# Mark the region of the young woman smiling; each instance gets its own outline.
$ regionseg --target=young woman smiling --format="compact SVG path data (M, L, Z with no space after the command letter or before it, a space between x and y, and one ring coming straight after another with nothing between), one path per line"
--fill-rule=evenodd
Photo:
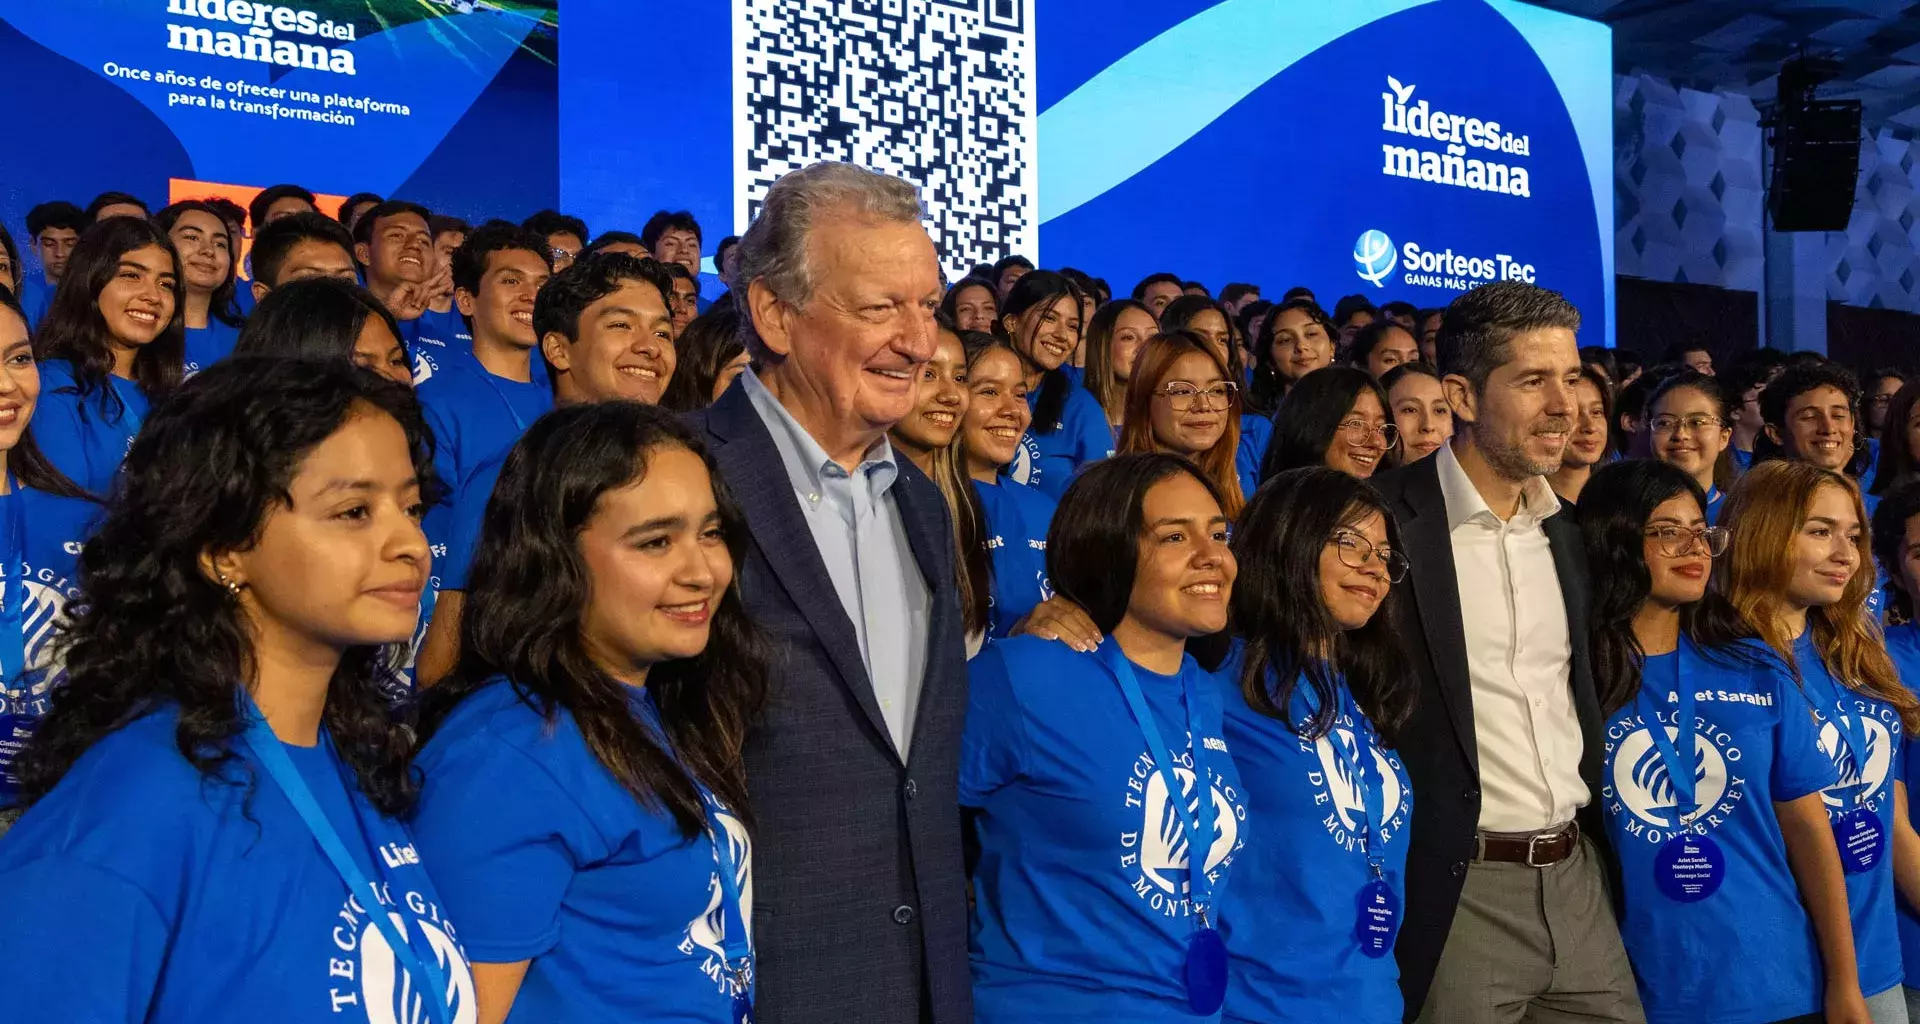
M19 781L13 764L20 745L46 711L62 671L50 626L60 618L67 602L78 597L76 557L100 508L48 463L33 440L30 427L41 390L40 374L34 360L25 315L10 294L0 296L0 523L5 523L0 559L0 679L0 741L0 778L0 833L10 821Z
M982 514L978 527L963 522L960 541L980 571L977 586L988 594L982 623L969 622L969 635L983 623L987 639L1009 636L1017 623L1051 592L1046 579L1047 538L1057 503L1042 491L1010 480L1004 471L1021 457L1031 418L1022 359L1006 342L985 334L967 335L967 380L971 393L958 440L959 454Z
M1217 1021L1228 978L1226 955L1216 927L1219 902L1249 826L1236 772L1222 740L1222 709L1209 675L1189 651L1191 641L1223 630L1237 570L1227 542L1227 517L1213 485L1186 458L1156 453L1121 455L1088 468L1068 489L1049 536L1048 571L1061 596L1083 608L1108 639L1091 653L1029 635L990 645L970 666L970 702L961 757L960 795L979 852L972 875L976 900L972 945L976 1017L983 1024L1046 1020Z
M1920 702L1902 685L1865 607L1875 584L1860 493L1848 477L1808 461L1773 460L1755 465L1732 490L1723 513L1734 534L1731 549L1721 568L1721 588L1754 631L1794 670L1817 719L1820 746L1835 765L1839 783L1825 790L1825 805L1844 865L1858 966L1856 980L1875 1021L1904 1019L1902 969L1894 906L1893 773L1905 731L1920 721ZM1831 993L1845 991L1834 962L1828 960L1829 1016L1834 1017Z
M891 443L936 484L946 501L954 522L956 584L961 598L961 613L970 641L970 652L976 649L987 625L988 572L984 547L979 543L985 512L968 476L961 447L957 443L971 397L964 342L941 315L934 353L922 371L914 409L888 432ZM991 335L977 335L991 343Z
M1666 379L1655 390L1650 401L1648 423L1654 457L1687 473L1704 490L1708 522L1717 523L1726 492L1731 488L1735 471L1731 453L1731 403L1724 386L1717 378L1688 369Z
M1403 460L1409 464L1431 455L1452 437L1454 420L1437 372L1425 362L1410 362L1395 367L1380 378L1380 385L1386 393L1398 434L1404 445Z
M1279 473L1260 490L1237 522L1232 545L1239 570L1229 611L1237 648L1214 677L1225 712L1225 736L1257 822L1221 914L1233 965L1224 1018L1238 1022L1343 1020L1356 1024L1398 1024L1404 1015L1393 948L1400 920L1384 909L1402 906L1413 796L1405 767L1391 749L1414 701L1414 682L1404 649L1382 607L1409 570L1390 514L1370 486L1347 474L1318 466Z
M1366 372L1350 366L1332 366L1310 373L1294 386L1273 417L1274 435L1261 470L1262 482L1286 470L1314 465L1326 466L1365 480L1381 467L1398 445L1398 430L1388 415L1386 398L1378 383Z
M1608 727L1602 781L1605 816L1621 859L1625 915L1621 930L1649 1020L1655 1023L1781 1021L1832 1009L1839 1020L1860 1009L1845 883L1821 792L1837 781L1832 763L1820 749L1810 707L1795 679L1722 595L1707 589L1714 559L1727 553L1729 531L1710 524L1700 484L1680 468L1656 461L1631 459L1595 471L1579 510L1593 590L1591 661ZM1704 951L1750 967L1738 973L1701 969Z
M1575 413L1559 470L1549 475L1549 481L1558 496L1576 505L1592 472L1611 456L1612 387L1605 377L1593 369L1583 366L1575 388Z
M1129 299L1118 299L1099 308L1087 326L1086 359L1083 386L1094 395L1106 412L1109 424L1116 434L1125 418L1125 396L1132 369L1142 346L1157 330L1155 318L1142 303Z
M185 283L170 239L149 221L131 217L113 217L89 227L76 247L35 339L41 362L43 397L35 436L52 463L67 476L94 494L106 494L152 403L180 384L183 372Z
M432 441L408 389L339 363L231 359L204 371L159 405L134 444L114 501L81 555L80 589L62 642L67 676L21 761L21 794L28 809L0 846L8 886L0 894L0 933L9 949L34 949L59 969L24 971L8 985L8 1015L22 1019L241 1022L468 1021L475 990L456 928L403 821L414 808L419 786L407 763L413 732L393 719L374 677L383 648L411 638L431 557L420 523Z
M493 492L466 589L459 661L451 677L434 688L422 715L421 798L415 831L456 920L474 967L478 1020L735 1022L751 1017L752 852L741 747L766 693L765 659L734 580L746 544L745 523L702 444L672 413L634 401L567 405L539 419L511 451Z
M169 237L179 257L185 286L182 316L185 329L184 372L189 375L207 367L231 353L243 321L234 306L236 260L232 236L217 210L205 201L189 200L169 205L154 216L154 223Z
M995 334L1010 344L1023 362L1023 377L1033 415L1029 435L1023 440L1024 458L1011 470L1015 482L1036 486L1057 500L1080 467L1113 454L1113 437L1104 412L1092 394L1077 386L1064 366L1081 342L1081 308L1079 288L1055 272L1039 270L1022 275L1007 294L994 327Z
M1254 348L1255 364L1248 405L1256 411L1270 415L1278 408L1282 399L1296 383L1312 372L1332 364L1337 330L1322 309L1310 299L1297 299L1283 302L1274 308L1265 321Z
M1140 352L1128 389L1126 415L1117 449L1123 453L1157 451L1173 453L1191 459L1213 483L1230 518L1236 516L1257 481L1239 476L1237 468L1240 421L1240 390L1218 346L1191 333L1182 331L1155 335Z

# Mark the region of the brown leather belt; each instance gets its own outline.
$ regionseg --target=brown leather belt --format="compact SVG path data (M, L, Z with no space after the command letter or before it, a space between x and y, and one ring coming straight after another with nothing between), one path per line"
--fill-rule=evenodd
M1478 861L1519 863L1538 868L1558 863L1570 857L1578 846L1580 833L1577 822L1570 822L1561 829L1532 834L1505 834L1482 831L1477 833Z

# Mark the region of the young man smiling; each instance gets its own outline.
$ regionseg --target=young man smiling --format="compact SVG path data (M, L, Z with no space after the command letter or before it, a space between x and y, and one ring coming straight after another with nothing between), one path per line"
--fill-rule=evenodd
M676 369L669 298L672 286L662 264L615 251L586 257L550 278L535 302L533 320L556 406L624 400L656 405ZM503 450L476 466L454 498L450 518L434 524L445 540L436 571L439 590L417 663L418 678L430 684L451 669L458 655L458 630L469 563L483 513L507 454Z

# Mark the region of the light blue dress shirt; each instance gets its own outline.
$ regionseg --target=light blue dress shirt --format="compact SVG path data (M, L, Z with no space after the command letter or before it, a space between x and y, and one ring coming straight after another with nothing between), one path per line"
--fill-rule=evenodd
M927 661L927 643L931 614L931 592L915 559L896 498L890 492L900 470L884 434L852 474L838 465L749 369L741 373L744 388L779 451L785 470L842 606L852 624L867 673L895 747L903 761L907 758Z

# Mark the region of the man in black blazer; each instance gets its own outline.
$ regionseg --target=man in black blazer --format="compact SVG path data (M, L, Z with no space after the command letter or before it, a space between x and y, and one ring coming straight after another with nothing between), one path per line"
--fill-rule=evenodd
M1598 811L1604 728L1587 658L1587 572L1574 510L1556 498L1544 478L1558 467L1573 423L1579 313L1558 294L1520 282L1499 282L1467 292L1447 307L1437 340L1443 383L1457 423L1451 445L1374 481L1398 520L1404 552L1412 561L1411 600L1401 602L1397 631L1409 644L1422 685L1413 718L1400 734L1415 796L1406 885L1405 925L1396 947L1409 1021L1514 1022L1533 1019L1644 1020L1606 886L1610 857Z
M935 250L923 227L917 190L906 182L847 164L819 163L780 178L736 249L731 291L742 312L743 339L756 364L695 420L744 512L752 540L739 576L748 610L776 648L770 707L746 746L746 764L755 825L752 928L756 957L756 1018L764 1024L964 1024L972 1019L967 948L967 907L957 789L959 751L967 701L964 641L955 588L951 527L943 498L930 481L888 445L885 431L911 409L916 378L936 346L933 312L942 294Z

